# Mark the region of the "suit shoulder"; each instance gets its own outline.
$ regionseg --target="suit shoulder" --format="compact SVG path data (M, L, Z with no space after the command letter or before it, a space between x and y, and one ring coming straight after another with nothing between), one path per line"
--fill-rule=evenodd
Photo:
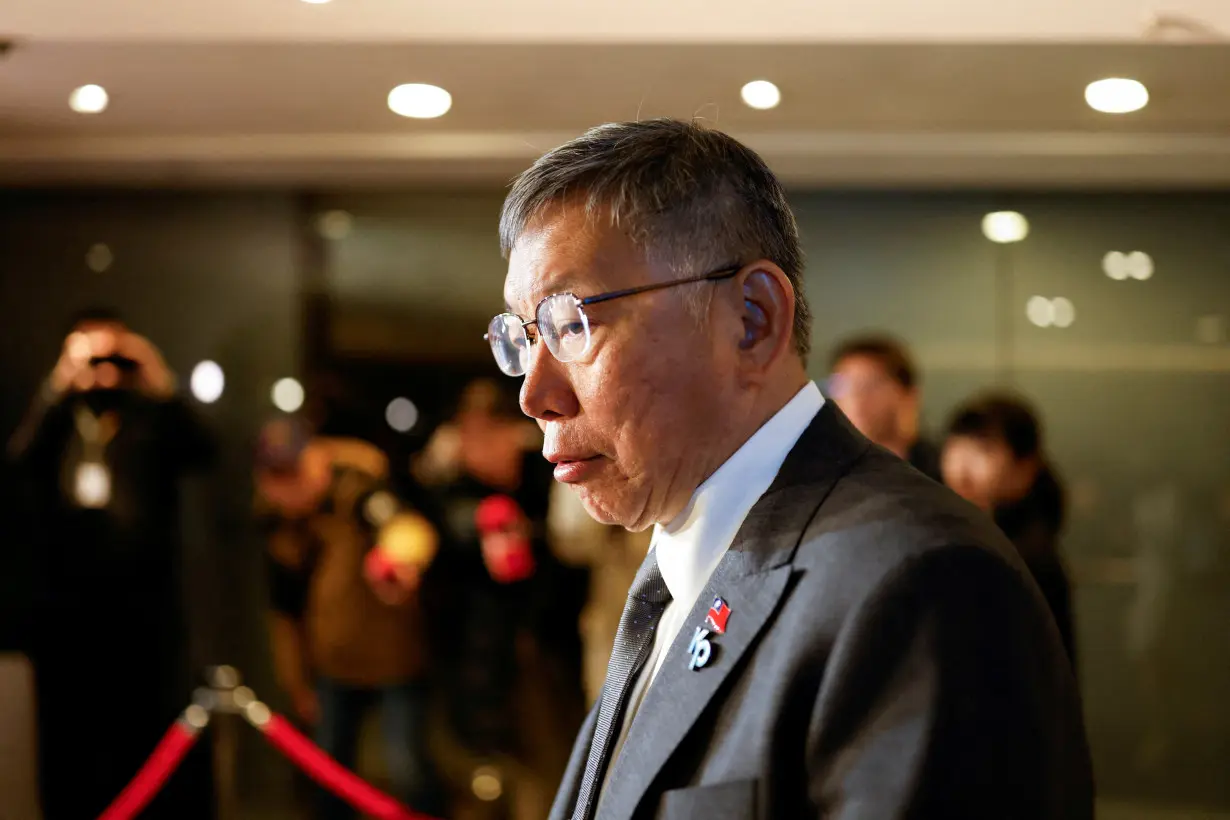
M815 578L838 578L849 588L878 586L882 579L911 565L954 553L966 553L976 564L1010 566L1019 572L1022 568L1015 549L987 516L943 486L886 452L875 448L859 459L832 489L805 530L794 559L794 565L803 569L826 570Z

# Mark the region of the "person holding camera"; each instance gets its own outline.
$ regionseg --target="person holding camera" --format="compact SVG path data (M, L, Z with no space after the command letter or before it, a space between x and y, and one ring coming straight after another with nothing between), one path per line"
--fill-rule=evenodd
M179 480L186 472L208 466L216 451L212 436L176 393L176 380L159 351L149 340L132 331L115 311L94 309L74 317L59 358L9 445L9 456L25 495L34 596L30 650L36 673L42 803L45 820L98 816L136 773L182 707L188 687L185 620L181 601ZM151 806L149 816L186 818L211 816L208 756L204 747Z

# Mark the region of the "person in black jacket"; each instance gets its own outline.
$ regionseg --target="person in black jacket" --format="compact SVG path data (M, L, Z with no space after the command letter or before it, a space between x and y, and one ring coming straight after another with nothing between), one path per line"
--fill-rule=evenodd
M42 385L25 420L9 442L8 456L27 503L34 633L30 645L36 673L43 814L47 820L78 820L99 815L135 774L184 705L191 690L186 654L186 627L180 594L179 479L187 472L208 466L215 454L214 439L176 392L175 379L155 345L132 331L113 310L92 310L75 317L56 366ZM212 816L208 748L202 745L148 810L151 817L201 818Z
M944 482L965 498L992 514L999 527L1013 541L1047 600L1074 668L1076 663L1070 581L1057 545L1064 521L1065 494L1058 475L1044 455L1040 418L1024 400L1006 394L986 394L961 406L953 416L941 454Z

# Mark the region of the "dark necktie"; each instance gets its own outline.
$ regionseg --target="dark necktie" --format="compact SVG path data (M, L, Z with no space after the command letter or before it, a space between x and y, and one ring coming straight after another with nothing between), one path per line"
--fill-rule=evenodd
M589 820L593 817L596 801L622 719L631 686L650 654L659 620L671 597L658 566L655 550L650 550L630 589L629 596L619 623L601 697L598 717L572 817L576 820Z

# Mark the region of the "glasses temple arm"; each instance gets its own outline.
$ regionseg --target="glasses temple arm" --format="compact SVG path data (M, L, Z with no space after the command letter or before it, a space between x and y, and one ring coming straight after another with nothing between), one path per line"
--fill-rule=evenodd
M586 306L638 294L685 284L725 279L736 275L742 267L734 267L719 270L702 275L678 280L641 286L605 293L579 300L580 305Z

